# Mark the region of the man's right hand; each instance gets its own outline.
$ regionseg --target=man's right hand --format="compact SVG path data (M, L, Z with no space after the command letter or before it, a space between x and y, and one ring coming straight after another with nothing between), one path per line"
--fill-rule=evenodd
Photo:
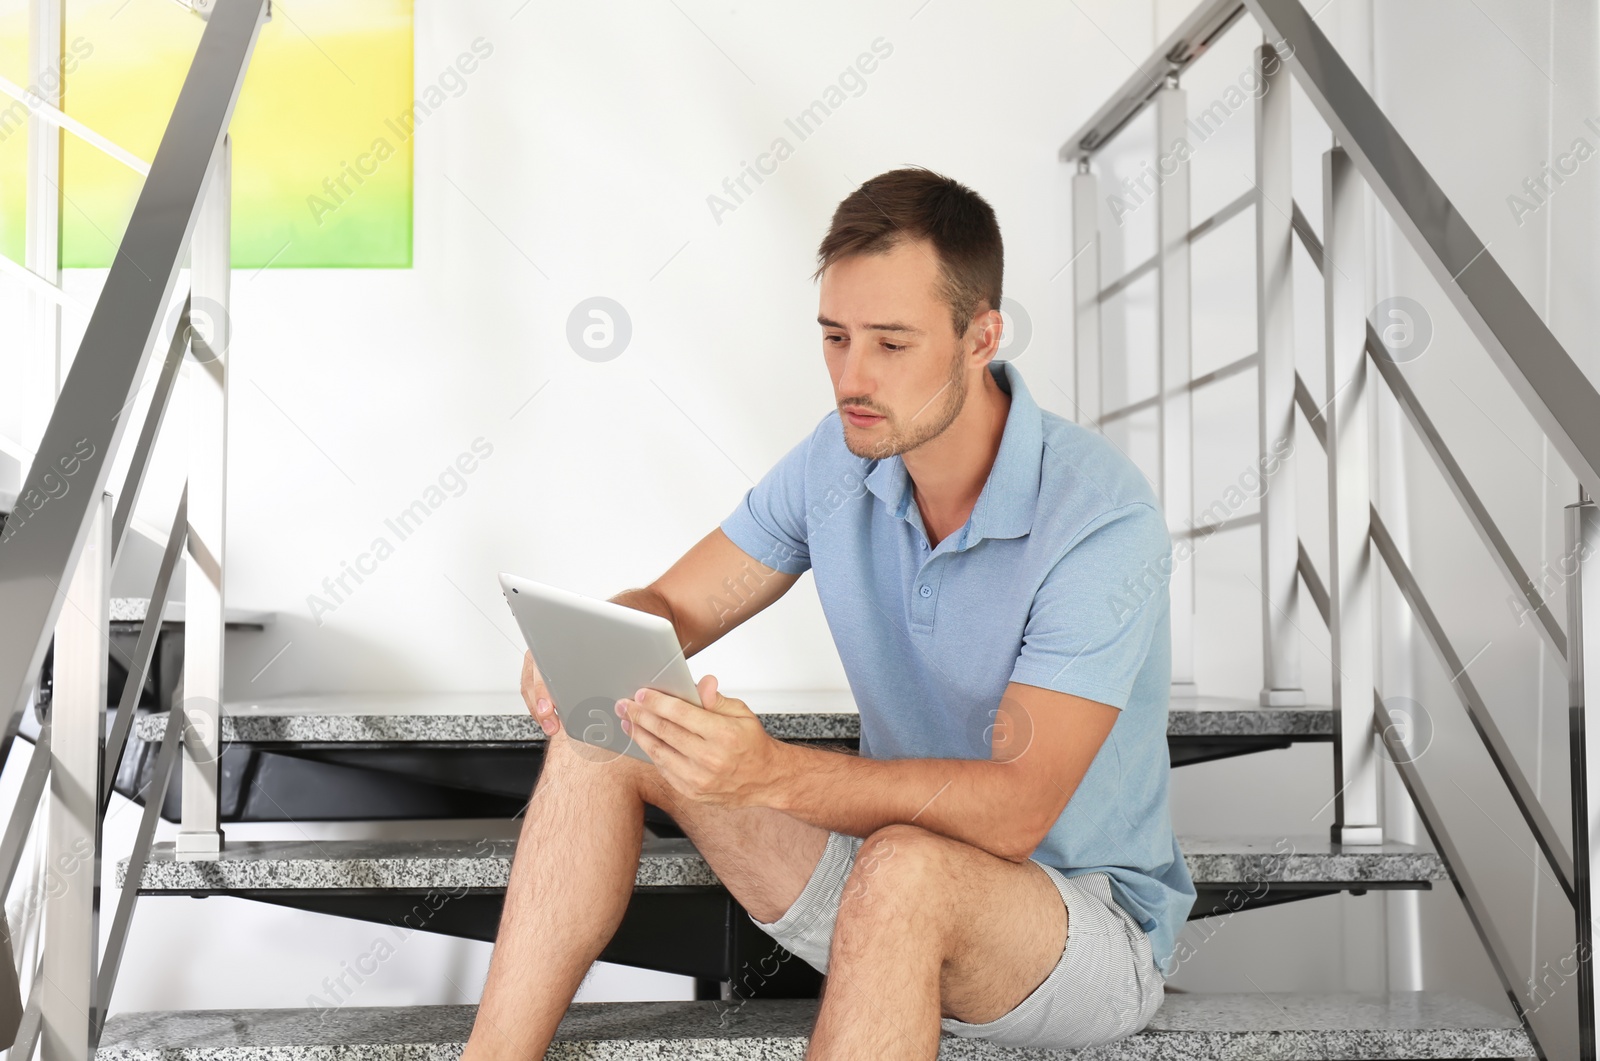
M530 712L539 723L547 736L554 736L560 727L560 721L556 713L548 690L535 662L531 651L526 651L524 657L521 681L521 693Z

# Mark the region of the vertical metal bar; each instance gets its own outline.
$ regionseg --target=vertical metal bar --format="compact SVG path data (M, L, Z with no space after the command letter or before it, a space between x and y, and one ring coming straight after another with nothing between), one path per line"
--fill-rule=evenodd
M1329 593L1334 729L1335 819L1330 832L1335 843L1374 844L1382 842L1378 795L1379 763L1373 726L1375 576L1370 538L1371 489L1369 479L1370 396L1367 384L1365 292L1365 245L1360 180L1346 152L1337 145L1323 155L1324 217L1324 290L1327 402L1324 413L1327 436L1330 537Z
M1161 500L1170 528L1175 534L1191 530L1193 520L1192 396L1189 386L1192 376L1190 260L1190 183L1186 93L1172 75L1156 95L1158 236L1159 427ZM1173 696L1196 695L1193 643L1194 569L1192 553L1175 564L1170 580L1171 622L1171 691Z
M99 1003L91 1033L92 1044L98 1045L114 989L161 807L171 782L180 732L184 724L182 706L177 704L171 712L160 746L156 765L149 784L144 791L144 807L126 870L124 885L120 894L98 974L96 992Z
M32 754L3 837L0 841L0 895L8 894L22 859L25 844L31 831L49 775L51 735L50 721L46 718L34 743Z
M36 274L58 287L61 282L60 235L62 194L60 186L62 145L62 131L35 111L29 115L24 264ZM61 318L59 302L30 291L28 302L33 347L28 354L29 374L33 379L28 398L39 416L52 407L60 389L63 372L60 362ZM62 78L64 0L31 0L29 7L29 84L46 103L59 108L61 100ZM43 433L43 419L30 424L25 442L30 445Z
M1576 942L1575 955L1578 966L1579 1044L1582 1061L1592 1061L1596 1056L1596 984L1593 967L1596 853L1589 840L1600 826L1600 773L1589 771L1587 763L1600 763L1600 718L1591 726L1587 720L1586 674L1600 674L1600 556L1600 508L1587 498L1566 508L1566 560L1562 569L1575 568L1575 573L1567 582L1567 629L1569 688L1569 726L1571 769ZM1600 697L1596 697L1597 710L1600 714Z
M187 495L187 549L183 687L186 717L182 779L182 822L175 842L178 854L194 857L214 856L221 850L219 758L223 673L227 411L231 192L231 139L225 136L217 151L191 244L191 281L190 468Z
M190 299L186 300L152 393L150 405L132 456L122 492L118 497L113 523L114 570L124 542L126 532L142 491L146 471L168 409L170 396L183 362L190 328Z
M1075 399L1077 423L1087 427L1096 427L1103 410L1102 359L1099 292L1101 284L1100 237L1098 221L1098 179L1090 170L1088 157L1081 160L1072 181L1073 243L1073 284L1075 308Z
M42 1061L89 1061L98 936L100 849L98 802L101 745L107 689L111 502L104 494L91 516L88 539L68 587L56 629L54 693L50 710L52 728L49 820L45 852L53 886L45 892L42 1025Z
M100 797L102 807L108 807L126 743L148 675L161 628L161 618L168 600L171 583L183 545L187 522L187 485L180 498L149 601L149 605L132 658L128 662L128 670L114 725L106 743ZM118 539L113 531L113 548L118 547ZM118 513L122 512L119 500Z
M1264 674L1260 702L1264 706L1302 706L1307 700L1302 686L1299 636L1294 621L1299 588L1294 449L1296 417L1294 393L1295 367L1292 271L1293 231L1287 204L1293 203L1289 77L1276 50L1264 43L1257 53L1257 72L1262 84L1256 103L1256 183L1257 287L1260 474L1263 482L1260 510Z

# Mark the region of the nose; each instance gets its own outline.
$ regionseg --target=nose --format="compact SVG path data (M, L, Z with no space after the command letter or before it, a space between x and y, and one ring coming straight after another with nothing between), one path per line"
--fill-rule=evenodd
M840 369L840 373L836 384L840 397L846 399L871 399L871 384L864 372L865 352L864 341L852 340L844 354Z

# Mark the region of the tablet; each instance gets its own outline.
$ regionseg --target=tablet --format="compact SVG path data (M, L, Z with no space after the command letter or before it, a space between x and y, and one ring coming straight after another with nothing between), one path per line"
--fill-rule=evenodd
M549 691L558 716L569 737L647 762L653 761L623 729L615 708L617 699L632 698L640 688L654 688L701 707L700 700L672 623L660 616L502 572L499 577L503 592Z

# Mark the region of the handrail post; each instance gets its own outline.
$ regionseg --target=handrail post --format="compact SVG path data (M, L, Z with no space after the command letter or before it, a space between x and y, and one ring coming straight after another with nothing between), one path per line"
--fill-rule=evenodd
M1074 399L1077 423L1095 429L1102 414L1102 356L1099 295L1101 281L1100 236L1098 218L1098 179L1089 167L1089 157L1080 158L1072 182L1073 284L1075 308L1075 392Z
M1190 261L1190 147L1186 136L1187 94L1172 74L1155 97L1157 139L1159 392L1161 396L1158 418L1161 458L1161 500L1171 532L1177 534L1191 530L1193 514L1192 397L1189 386L1192 375ZM1182 697L1196 694L1193 645L1194 569L1192 554L1175 565L1169 584L1171 624L1171 695Z
M1299 591L1295 459L1295 350L1292 271L1294 238L1291 218L1284 208L1293 201L1289 76L1275 48L1264 42L1256 55L1260 90L1255 107L1257 301L1260 479L1263 666L1262 707L1303 706L1307 700L1302 686L1299 636L1294 619Z
M1323 155L1326 388L1324 420L1327 439L1330 564L1328 579L1334 725L1335 820L1330 831L1334 842L1348 844L1382 843L1378 795L1379 767L1374 730L1374 562L1370 540L1370 389L1367 385L1364 228L1360 179L1344 149L1337 145Z
M1587 718L1586 675L1592 673L1600 675L1600 556L1600 508L1587 498L1566 508L1566 558L1562 569L1575 572L1566 582L1572 820L1576 942L1574 954L1578 968L1579 1056L1587 1061L1596 1057L1595 1022L1597 1009L1596 982L1593 969L1595 856L1589 840L1600 823L1600 772L1590 771L1588 763L1600 763L1600 717L1592 724ZM1596 697L1597 711L1600 715L1600 697Z
M191 435L188 488L183 688L185 715L182 778L182 821L175 849L185 857L216 857L225 839L220 824L220 739L224 668L225 528L229 314L231 191L231 139L225 136L219 145L191 243L191 308L190 379Z
M62 130L35 112L28 116L25 246L24 266L58 288L62 280L60 253ZM34 379L26 394L36 410L49 410L62 387L60 303L41 292L29 292L28 298L32 343L27 356L28 374ZM29 7L29 86L46 104L61 106L64 0L31 0ZM30 421L25 441L30 445L43 431L43 421Z
M55 680L50 712L52 736L46 861L53 884L45 899L41 1017L42 1037L41 1061L89 1061L91 1025L98 1001L94 994L98 929L100 872L99 763L106 705L109 642L110 528L112 507L106 494L92 512L88 537L68 586L55 633Z

